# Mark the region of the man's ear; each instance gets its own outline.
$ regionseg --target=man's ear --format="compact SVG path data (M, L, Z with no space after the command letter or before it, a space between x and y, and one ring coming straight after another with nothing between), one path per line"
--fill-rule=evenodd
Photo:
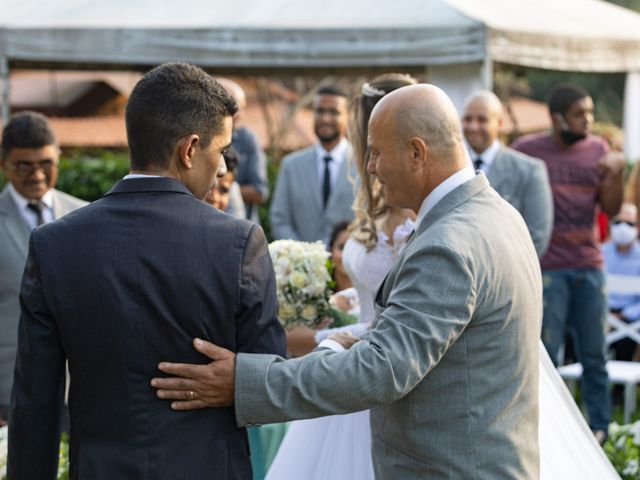
M195 155L196 146L200 141L199 135L195 134L191 134L187 136L182 138L177 145L178 149L179 164L185 169L189 169L193 168L193 159Z
M425 165L429 154L429 149L427 144L422 138L418 137L412 137L409 141L409 146L411 157L411 162L413 169L417 169Z
M567 128L566 120L564 119L563 115L557 112L551 114L551 118L552 122L553 125L556 130L560 130L564 128Z

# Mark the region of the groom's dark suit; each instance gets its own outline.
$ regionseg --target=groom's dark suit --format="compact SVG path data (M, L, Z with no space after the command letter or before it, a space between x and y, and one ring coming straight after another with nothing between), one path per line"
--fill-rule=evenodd
M245 479L251 477L245 429L237 427L233 408L176 412L156 396L149 383L159 372L156 365L165 359L204 364L210 361L191 347L192 337L207 339L238 352L261 352L285 355L285 336L277 319L275 280L263 231L248 221L236 219L200 202L178 181L164 177L122 180L104 198L79 211L35 230L30 239L30 250L21 293L22 310L10 432L9 479L55 479L59 419L64 393L64 360L68 357L71 377L69 402L71 422L71 477L86 479Z

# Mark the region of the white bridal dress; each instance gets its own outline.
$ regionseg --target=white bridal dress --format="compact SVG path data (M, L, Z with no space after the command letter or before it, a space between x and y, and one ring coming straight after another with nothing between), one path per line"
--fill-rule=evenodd
M266 480L336 480L340 479L359 480L373 480L369 418L369 411L292 422L266 476ZM551 362L541 342L540 344L539 381L539 409L540 479L545 480L603 480L619 478L595 439L564 383ZM385 236L381 235L377 246L368 253L362 244L351 239L346 243L343 253L343 263L352 280L358 294L361 312L359 322L369 324L374 316L373 303L378 284L382 281L405 244L407 238L415 225L410 219L394 231L393 246L389 245Z

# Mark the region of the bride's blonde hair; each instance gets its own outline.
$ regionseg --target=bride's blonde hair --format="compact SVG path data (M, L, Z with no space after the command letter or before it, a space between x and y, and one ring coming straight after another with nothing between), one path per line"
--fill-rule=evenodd
M352 143L353 151L353 157L361 181L352 208L356 217L349 227L349 234L358 241L364 244L368 252L374 248L378 240L375 221L383 215L388 209L384 201L380 183L367 172L367 147L368 123L372 110L379 100L388 93L402 87L418 83L415 79L408 74L390 73L378 76L370 82L363 85L361 94L355 98L352 104L353 117L349 127L349 137Z

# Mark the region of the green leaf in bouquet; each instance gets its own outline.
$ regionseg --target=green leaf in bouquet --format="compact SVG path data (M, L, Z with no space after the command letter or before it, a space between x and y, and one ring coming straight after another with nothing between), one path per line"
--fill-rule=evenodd
M330 326L332 328L338 328L357 323L358 319L354 316L342 310L331 307L328 312L333 321Z

